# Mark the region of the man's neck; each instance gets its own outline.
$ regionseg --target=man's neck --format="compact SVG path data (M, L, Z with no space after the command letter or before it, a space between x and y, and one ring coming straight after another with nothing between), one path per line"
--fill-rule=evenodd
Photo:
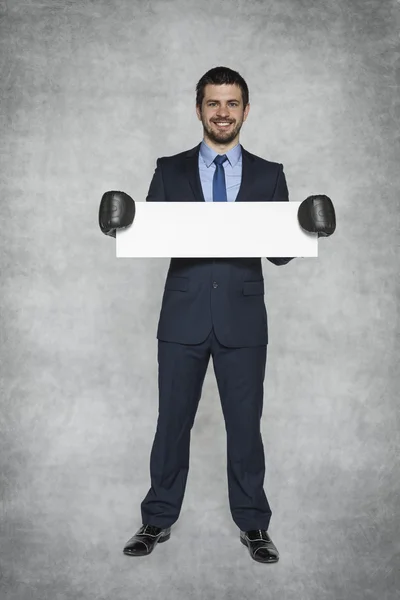
M203 138L204 143L213 150L219 154L225 154L231 150L233 148L239 144L239 140L238 139L231 143L232 144L224 145L218 145L214 144L205 138Z

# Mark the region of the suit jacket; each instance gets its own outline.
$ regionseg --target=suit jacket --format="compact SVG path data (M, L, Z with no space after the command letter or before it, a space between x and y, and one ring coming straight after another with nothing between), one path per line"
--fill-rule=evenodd
M267 313L264 300L264 282L261 258L172 258L166 278L157 333L157 339L185 344L199 344L206 339L213 327L219 341L227 347L244 347L268 344L268 330ZM178 202L182 201L205 202L198 167L200 144L194 148L170 157L158 158L146 201ZM242 179L236 202L255 201L289 201L289 195L282 164L268 161L250 153L242 147ZM267 258L276 265L287 264L292 258Z

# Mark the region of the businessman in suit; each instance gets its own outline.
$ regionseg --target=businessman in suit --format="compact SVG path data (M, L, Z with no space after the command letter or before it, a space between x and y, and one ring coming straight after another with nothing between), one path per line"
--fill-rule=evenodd
M264 302L264 281L260 258L204 259L173 259L168 270L158 326L159 414L150 460L151 487L141 505L142 526L124 547L124 554L131 556L149 555L158 543L167 541L180 514L188 475L190 438L209 361L212 356L227 434L227 472L229 499L232 518L240 530L240 538L254 560L265 563L278 562L279 554L268 533L271 509L263 488L265 464L260 428L263 406L263 392L268 340L267 314ZM250 109L248 87L240 74L225 67L217 67L207 72L197 84L196 111L204 131L203 141L195 148L177 155L158 159L146 201L244 202L288 201L288 191L282 165L262 159L246 151L239 142L239 133ZM135 202L124 192L109 191L102 196L99 212L99 226L104 235L116 237L116 230L131 226L135 215ZM299 207L298 222L304 230L325 237L332 235L336 227L335 211L330 197L318 195L306 198ZM267 258L276 265L286 265L293 258Z
M265 472L264 450L260 428L263 406L263 387L266 365L268 337L267 315L264 300L264 283L261 258L201 259L172 258L166 278L157 333L158 351L159 414L150 460L151 487L141 505L142 526L124 547L124 553L131 556L150 555L156 544L169 540L172 526L180 515L188 476L190 438L209 361L212 357L227 433L227 475L230 509L233 520L240 530L240 540L248 547L251 557L259 562L269 563L278 561L279 553L268 532L271 516L271 508L263 488ZM247 202L289 201L288 191L282 164L262 159L245 150L239 142L239 134L250 110L248 86L240 74L225 67L217 67L206 73L197 84L196 111L204 131L203 141L194 148L176 155L158 159L146 202ZM286 265L292 258L267 258L276 265Z

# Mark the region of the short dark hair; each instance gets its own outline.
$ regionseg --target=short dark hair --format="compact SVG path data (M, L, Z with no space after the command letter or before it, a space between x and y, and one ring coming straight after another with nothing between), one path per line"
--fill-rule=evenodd
M196 105L201 107L205 93L205 88L207 84L218 85L226 84L231 85L235 84L239 86L242 94L243 106L246 107L249 102L249 92L248 87L244 79L238 72L227 67L219 66L210 70L204 74L197 84L196 89Z

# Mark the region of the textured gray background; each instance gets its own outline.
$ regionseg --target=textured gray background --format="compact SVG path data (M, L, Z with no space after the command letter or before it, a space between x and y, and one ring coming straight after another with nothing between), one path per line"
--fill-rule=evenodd
M167 599L394 600L399 587L399 289L399 43L399 3L386 0L303 0L211 2L207 0L171 1L0 1L1 99L1 438L1 600ZM140 202L145 199L157 158L187 150L202 141L202 128L195 114L195 84L208 69L222 64L239 71L249 84L251 109L239 140L249 152L283 163L293 202L313 193L326 193L335 201L338 232L319 243L319 259L298 259L280 269L264 260L270 339L262 426L267 464L265 487L273 509L270 532L282 555L276 566L255 564L239 541L239 533L229 514L226 477L225 428L211 364L192 435L190 476L182 512L169 543L138 560L123 556L122 546L141 524L139 505L149 488L149 459L157 418L156 329L168 260L115 259L115 242L101 234L97 221L99 198L108 189L123 189Z

